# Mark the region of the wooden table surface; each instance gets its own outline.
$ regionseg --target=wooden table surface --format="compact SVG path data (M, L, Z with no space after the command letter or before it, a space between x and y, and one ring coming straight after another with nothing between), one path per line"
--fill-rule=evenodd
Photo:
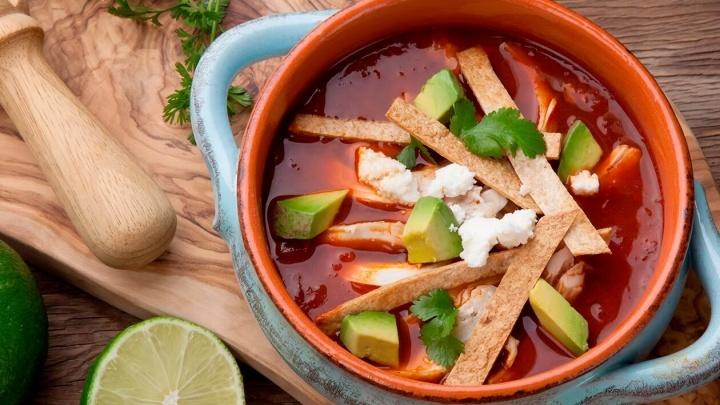
M592 19L616 36L644 62L688 121L700 143L717 182L720 178L720 0L561 0L560 2ZM102 302L40 269L35 269L35 274L44 297L50 324L49 354L32 403L45 404L77 404L89 364L111 337L137 319ZM249 404L272 404L295 403L294 399L249 367L241 365Z

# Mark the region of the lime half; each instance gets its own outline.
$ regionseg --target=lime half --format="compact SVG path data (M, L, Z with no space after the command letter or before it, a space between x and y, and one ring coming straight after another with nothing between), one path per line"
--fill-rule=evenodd
M114 338L102 352L90 369L85 385L81 403L102 405L127 404L192 405L245 404L241 375L237 363L229 351L217 337L207 330L193 323L172 317L155 317L129 327Z

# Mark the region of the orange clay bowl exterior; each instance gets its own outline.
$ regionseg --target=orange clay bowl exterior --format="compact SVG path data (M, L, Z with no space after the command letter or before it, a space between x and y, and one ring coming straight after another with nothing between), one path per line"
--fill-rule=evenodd
M536 393L575 378L597 367L630 343L652 319L678 278L687 247L692 216L693 191L688 150L679 124L667 99L645 67L612 36L580 15L549 1L524 0L470 1L444 2L432 0L366 0L339 12L320 24L295 46L261 91L242 141L237 190L241 228L248 253L264 287L275 304L299 334L334 363L367 381L389 391L418 398L446 401L459 400L486 400L518 397ZM429 26L473 26L512 35L544 44L579 62L613 92L645 136L659 175L664 203L664 224L661 251L655 270L644 293L624 323L609 336L582 356L554 369L519 380L484 386L448 386L405 379L384 372L349 353L325 334L305 315L287 292L271 258L264 230L263 195L263 174L273 139L301 94L318 78L323 76L334 63L356 50L383 38Z

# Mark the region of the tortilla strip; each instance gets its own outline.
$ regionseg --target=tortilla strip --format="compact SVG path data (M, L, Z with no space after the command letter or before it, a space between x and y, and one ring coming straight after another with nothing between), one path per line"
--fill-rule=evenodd
M513 256L521 248L515 248L489 254L487 265L480 268L470 268L462 261L427 269L427 265L422 267L419 274L407 277L381 287L361 296L346 302L331 310L317 317L316 322L320 328L327 333L331 334L338 330L343 317L347 315L368 310L390 310L413 301L418 297L438 288L449 289L487 284L497 284L508 267ZM610 237L613 228L602 228L599 232L604 236Z
M288 129L293 133L311 136L322 136L355 140L359 140L405 144L410 143L410 134L399 127L390 122L372 121L349 119L338 119L306 114L297 114Z
M495 284L505 272L518 249L511 249L490 254L485 266L478 268L471 268L463 261L423 271L419 274L376 289L346 302L331 310L318 316L315 321L326 334L331 335L339 329L342 320L345 316L368 310L387 311L408 303L425 294L436 289L448 289L481 280L486 284Z
M377 142L387 142L401 144L408 144L411 138L409 133L391 122L350 119L339 119L307 114L297 114L288 129L293 133L308 136L337 138L351 140ZM549 132L543 133L547 148L546 156L552 160L558 160L560 151L562 134Z
M469 152L461 140L450 132L443 124L429 117L401 98L396 98L386 114L387 118L409 132L422 143L452 162L466 166L474 173L476 178L485 185L490 187L522 208L528 208L538 211L538 207L530 196L520 194L521 183L511 166L504 160L480 157Z
M545 157L539 156L531 159L522 153L516 153L515 156L509 155L508 157L519 178L528 189L533 199L546 215L560 212L573 211L580 211L573 226L565 237L565 244L575 256L610 253L610 249L585 214L579 207L550 165ZM462 71L484 112L489 113L503 107L518 109L516 105L495 73L487 55L482 48L476 47L458 53L458 60Z
M465 345L465 350L443 382L447 385L480 385L484 383L492 367L528 299L530 291L540 277L549 259L555 251L575 219L577 211L547 215L538 221L533 239L516 252L505 274L487 306L482 317L474 328L472 335Z

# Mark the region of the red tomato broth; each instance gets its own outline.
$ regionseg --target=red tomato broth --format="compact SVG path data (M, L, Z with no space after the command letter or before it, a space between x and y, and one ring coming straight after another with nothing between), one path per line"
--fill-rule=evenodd
M537 103L531 78L536 75L546 81L558 101L547 129L565 133L575 119L581 119L590 129L607 156L614 146L626 143L643 151L639 166L609 189L602 187L596 196L575 198L597 228L612 226L614 231L610 246L613 254L583 258L589 265L583 290L573 305L589 322L591 347L606 337L622 322L642 294L655 266L662 229L662 200L656 172L642 136L609 90L576 63L538 44L497 35L459 30L434 30L423 33L413 33L376 43L349 56L332 68L325 79L318 82L296 111L333 117L385 120L385 112L396 96L412 98L428 78L442 68L449 67L459 74L455 51L480 44L487 52L495 70L524 115L537 120ZM314 241L284 241L271 234L269 223L273 201L281 197L358 186L355 170L355 153L359 146L370 146L391 156L400 150L399 146L301 137L282 132L271 152L274 165L268 165L266 177L266 231L273 258L289 293L310 319L372 289L348 282L339 274L351 251L355 255L349 259L357 263L406 262L406 255L336 247ZM518 355L512 368L498 375L494 382L506 381L540 373L571 360L573 356L539 327L531 310L526 306L513 331L513 336L520 340ZM393 210L370 207L347 198L335 223L383 220L405 220L410 210L399 207ZM414 364L424 348L418 337L419 325L408 325L403 321L401 325L401 367ZM509 40L528 56L519 62L499 46ZM398 314L399 321L406 312L404 307Z

